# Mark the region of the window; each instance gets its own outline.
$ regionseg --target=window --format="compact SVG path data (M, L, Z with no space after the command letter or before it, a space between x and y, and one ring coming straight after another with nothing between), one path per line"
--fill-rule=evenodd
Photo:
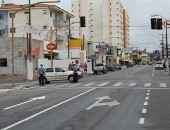
M4 20L4 14L0 14L0 20Z
M47 14L47 10L43 10L43 14Z
M7 58L0 58L0 67L7 67Z
M13 18L11 17L15 14L13 13L9 13L9 18Z
M10 28L10 33L12 33L12 28ZM14 33L16 33L15 27L14 29L13 27Z
M52 17L52 12L50 12L50 17Z
M54 69L52 68L48 68L44 71L47 72L54 72Z
M0 30L0 37L2 37L2 30Z

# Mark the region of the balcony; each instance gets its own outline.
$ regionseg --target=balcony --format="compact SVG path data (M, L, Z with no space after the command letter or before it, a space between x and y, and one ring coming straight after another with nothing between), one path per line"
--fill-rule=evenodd
M54 20L53 21L53 25L56 27L60 27L64 26L64 21L56 19Z

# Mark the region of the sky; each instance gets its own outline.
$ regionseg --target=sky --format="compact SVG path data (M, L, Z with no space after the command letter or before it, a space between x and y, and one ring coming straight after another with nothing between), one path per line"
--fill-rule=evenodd
M160 15L164 17L165 19L170 20L170 1L168 0L122 0L122 3L124 7L127 11L129 15L130 27L129 26L130 32L130 47L134 47L134 49L147 49L147 51L152 52L157 49L161 49L160 40L162 38L160 34L165 34L165 29L161 30L151 30L150 23L151 14L152 15ZM66 10L66 11L70 12L71 8L71 0L59 0L62 2L55 4L58 6ZM4 3L8 3L23 4L28 3L28 0L3 0L6 2ZM168 29L168 39L170 42L170 29ZM31 0L32 3L39 2L40 0L35 0ZM48 1L46 0L42 0L40 1Z

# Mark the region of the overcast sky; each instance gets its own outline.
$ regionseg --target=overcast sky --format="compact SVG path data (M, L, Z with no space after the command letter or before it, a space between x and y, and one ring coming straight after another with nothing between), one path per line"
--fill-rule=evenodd
M142 49L146 48L147 50L151 52L156 49L160 49L160 42L158 38L157 37L161 38L161 35L158 34L164 33L165 35L165 30L157 31L159 30L151 30L150 27L150 21L151 15L156 15L154 14L161 15L165 18L170 20L170 1L168 0L122 0L122 2L129 15L130 21L130 41L131 47L138 47L138 49ZM62 1L58 4L56 5L70 12L70 8L71 6L70 1L72 0L59 0ZM10 2L8 3L23 4L28 3L28 0L4 0L6 4L7 3ZM31 0L32 4L33 3L40 1L40 0ZM170 31L168 31L168 37L170 37ZM150 36L152 35L157 35L155 36ZM46 0L45 0L43 1L48 1Z

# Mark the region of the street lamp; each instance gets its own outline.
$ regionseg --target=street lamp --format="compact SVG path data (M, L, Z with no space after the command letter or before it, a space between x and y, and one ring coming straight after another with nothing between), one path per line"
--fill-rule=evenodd
M59 0L57 1L47 1L39 2L32 4L31 4L20 9L15 11L12 16L12 78L13 76L12 82L14 88L14 20L15 16L18 12L27 8L32 7L38 4L45 3L56 3L61 1Z

